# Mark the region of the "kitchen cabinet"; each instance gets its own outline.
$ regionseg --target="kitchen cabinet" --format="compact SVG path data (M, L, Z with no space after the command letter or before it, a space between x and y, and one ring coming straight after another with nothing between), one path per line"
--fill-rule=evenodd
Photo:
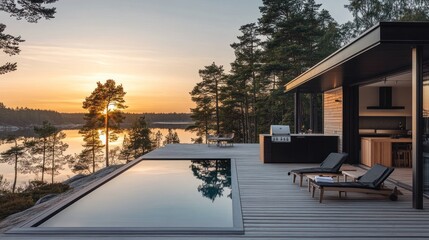
M287 143L275 143L271 142L271 135L267 134L260 134L260 160L265 163L320 163L332 152L338 152L338 135L313 134L291 134L291 142Z
M361 140L361 163L365 165L370 167L375 164L379 164L390 167L393 165L392 162L392 143L411 143L413 139L409 138L401 138L395 139L387 137L362 137Z

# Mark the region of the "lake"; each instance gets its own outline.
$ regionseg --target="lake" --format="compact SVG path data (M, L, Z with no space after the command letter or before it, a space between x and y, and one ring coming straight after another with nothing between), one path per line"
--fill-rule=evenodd
M64 155L78 153L82 152L83 137L78 133L79 131L80 130L76 129L71 130L62 130L67 136L64 142L68 144L69 146ZM14 166L6 163L0 163L0 175L3 175L4 179L10 182L10 187L12 183L14 176ZM192 143L191 139L196 137L195 133L188 132L183 129L173 129L173 131L176 131L179 137L181 143ZM18 173L17 187L26 184L29 180L40 179L42 174L26 174ZM57 183L65 180L75 175L69 168L68 165L64 165L65 170L61 170L59 175L55 175L54 179ZM109 149L112 149L116 147L121 147L122 145L124 134L121 134L118 140L114 142L109 142ZM159 130L162 134L164 140L169 128L151 128L152 133L155 133ZM0 153L10 148L13 144L0 144ZM51 179L51 175L45 175L45 179L49 180Z

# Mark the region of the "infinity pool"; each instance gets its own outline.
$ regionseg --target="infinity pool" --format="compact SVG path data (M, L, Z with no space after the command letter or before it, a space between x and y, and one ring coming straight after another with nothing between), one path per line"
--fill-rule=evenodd
M57 210L47 215L40 217L38 221L32 221L28 226L36 232L46 233L52 231L58 234L62 231L95 232L134 232L183 232L190 233L195 232L231 231L242 230L241 208L239 202L238 190L235 169L235 163L231 160L142 160L110 180L70 202ZM28 227L25 232L29 232Z

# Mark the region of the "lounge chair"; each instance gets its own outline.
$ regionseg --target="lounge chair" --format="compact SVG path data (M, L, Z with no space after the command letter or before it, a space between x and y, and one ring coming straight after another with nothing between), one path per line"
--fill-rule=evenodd
M347 153L330 153L326 158L320 165L319 167L311 168L307 168L291 170L288 174L288 175L292 174L293 176L293 183L295 183L297 175L298 176L300 177L300 182L299 186L301 187L302 186L303 176L306 174L321 174L319 175L328 174L340 174L340 169L342 165L345 161L348 155Z
M312 190L312 197L314 197L315 188L318 188L320 191L319 202L321 203L323 199L324 191L339 191L339 196L341 199L341 192L355 192L368 193L379 194L387 196L393 201L397 200L398 191L396 186L392 189L387 188L383 186L383 183L395 169L376 164L363 175L353 182L339 182L335 183L321 182L311 182Z

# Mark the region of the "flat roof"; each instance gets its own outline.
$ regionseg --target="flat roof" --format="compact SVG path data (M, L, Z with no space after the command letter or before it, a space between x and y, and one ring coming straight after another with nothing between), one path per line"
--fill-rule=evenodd
M321 61L285 85L286 92L323 92L342 86L346 82L350 85L357 85L367 82L381 80L387 75L397 72L405 71L411 68L411 50L415 45L423 46L423 59L429 59L429 22L382 22L368 30L348 44Z

